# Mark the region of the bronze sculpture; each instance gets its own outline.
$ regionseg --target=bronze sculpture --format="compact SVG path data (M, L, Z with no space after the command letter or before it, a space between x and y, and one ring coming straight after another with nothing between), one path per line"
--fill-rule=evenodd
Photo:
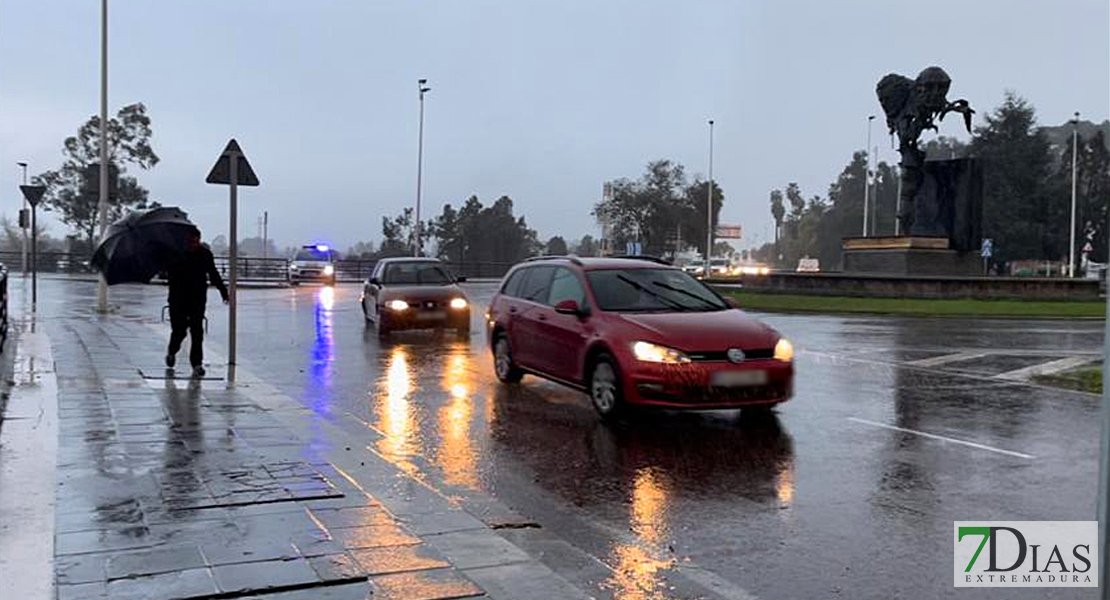
M933 66L925 69L913 80L898 74L888 74L877 83L876 92L885 114L890 132L898 135L901 158L901 212L898 216L903 234L911 234L915 217L915 199L924 178L925 152L918 147L918 138L927 129L938 130L935 120L940 122L949 111L963 114L965 126L970 134L973 110L967 100L961 99L949 102L946 97L952 81L947 73L939 67Z

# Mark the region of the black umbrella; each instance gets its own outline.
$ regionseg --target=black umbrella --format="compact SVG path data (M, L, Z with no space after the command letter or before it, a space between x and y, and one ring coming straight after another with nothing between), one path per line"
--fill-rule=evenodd
M190 236L195 234L197 228L188 218L185 212L176 207L160 207L148 211L133 212L110 226L104 239L96 250L92 258L92 265L103 274L109 285L121 283L146 283L185 254Z

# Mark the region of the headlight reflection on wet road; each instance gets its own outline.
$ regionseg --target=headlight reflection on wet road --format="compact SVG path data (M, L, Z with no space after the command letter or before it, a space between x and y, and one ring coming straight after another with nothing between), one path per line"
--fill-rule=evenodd
M472 390L473 386L469 352L466 347L452 349L456 352L449 356L443 372L442 388L449 393L449 401L439 410L438 423L440 445L435 454L438 463L443 472L446 483L476 489L478 485L477 467L478 459L477 452L471 438L471 421L473 410Z
M408 471L415 472L417 468L409 459L420 450L416 446L416 424L411 403L411 395L415 388L413 371L410 366L408 352L404 346L395 346L390 352L384 377L378 383L378 392L385 402L377 402L378 422L376 428L384 434L378 442L378 448L388 457L396 461Z
M612 550L613 574L605 585L613 591L615 597L624 600L652 600L667 598L660 572L672 566L673 559L667 556L661 547L666 535L665 513L668 507L670 494L658 473L653 468L641 468L636 472L632 488L630 526L639 543L617 544Z

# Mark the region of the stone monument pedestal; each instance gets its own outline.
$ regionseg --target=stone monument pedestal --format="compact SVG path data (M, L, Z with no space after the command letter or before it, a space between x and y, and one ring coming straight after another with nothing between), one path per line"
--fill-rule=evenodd
M866 273L908 275L953 276L981 276L983 269L982 261L977 252L969 251L960 251L950 248L950 240L946 237L909 236L843 238L843 271L847 273Z

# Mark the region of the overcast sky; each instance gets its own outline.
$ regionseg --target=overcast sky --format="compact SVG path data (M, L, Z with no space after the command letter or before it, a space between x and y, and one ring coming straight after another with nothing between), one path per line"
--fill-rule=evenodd
M227 231L227 188L203 184L203 178L230 137L237 138L263 184L240 194L240 236L254 236L256 217L269 210L271 235L282 246L327 239L343 249L358 240L381 239L380 218L414 203L418 120L417 79L426 76L432 89L426 100L424 195L426 216L476 193L485 203L507 194L541 236L597 234L590 211L606 179L638 176L650 159L669 158L684 164L692 177L708 168L707 118L716 119L714 173L727 196L721 220L745 225L749 243L764 240L769 232L768 191L797 180L806 196L826 194L828 185L865 141L867 114L882 114L873 91L876 81L891 70L913 77L926 65L942 65L954 79L950 97L966 97L980 113L996 106L1008 88L1032 101L1043 124L1061 124L1076 110L1095 122L1107 118L1110 99L1108 2L1091 0L734 1L572 0L549 1L157 0L110 0L110 112L128 103L144 102L153 120L153 144L162 161L149 173L131 169L159 202L183 206L210 237ZM0 213L13 215L19 206L17 160L29 161L33 174L59 165L62 140L99 109L99 2L92 0L0 0ZM873 134L884 160L895 158L879 120ZM943 123L942 134L958 135L958 118Z

